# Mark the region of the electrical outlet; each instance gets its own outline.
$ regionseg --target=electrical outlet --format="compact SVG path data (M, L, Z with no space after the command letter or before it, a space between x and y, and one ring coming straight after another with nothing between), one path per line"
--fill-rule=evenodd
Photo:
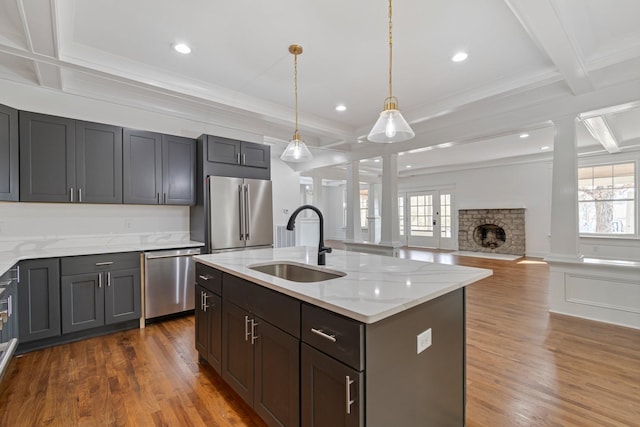
M124 224L124 228L127 230L131 229L133 221L130 219L125 219Z
M431 328L430 328L425 331L417 335L417 354L419 354L428 348L432 345L432 332Z

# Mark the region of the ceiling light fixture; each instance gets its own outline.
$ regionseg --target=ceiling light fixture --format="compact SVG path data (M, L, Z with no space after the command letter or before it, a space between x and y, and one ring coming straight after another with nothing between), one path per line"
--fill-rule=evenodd
M530 135L527 133L523 133L518 136L522 139L528 138Z
M338 104L335 108L335 110L339 112L343 112L347 110L347 107L343 104Z
M313 156L301 138L298 129L298 97L297 74L297 56L303 53L303 47L299 45L289 45L289 52L294 55L294 83L295 105L295 130L292 138L280 158L286 162L299 163L312 160Z
M378 119L367 137L369 141L383 143L390 143L404 141L413 138L415 134L398 109L398 99L392 95L392 0L389 0L389 21L388 26L389 48L389 97L385 98L384 109L380 114Z
M178 43L173 45L173 49L178 52L182 54L187 54L191 53L191 48L186 44L182 43Z
M468 54L465 52L459 52L457 53L450 59L454 62L460 62L464 61L468 58Z

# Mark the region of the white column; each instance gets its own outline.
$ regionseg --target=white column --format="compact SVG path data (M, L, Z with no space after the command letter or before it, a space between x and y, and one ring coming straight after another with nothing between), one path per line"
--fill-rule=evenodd
M323 181L322 177L313 177L313 202L316 207L326 216L324 209L324 192Z
M551 231L549 260L564 260L568 261L582 259L579 249L579 232L577 191L578 187L577 178L577 150L576 121L574 117L554 120L555 130L552 176Z
M380 222L379 201L380 185L376 183L370 183L368 191L368 241L371 243L379 243L380 239Z
M359 196L360 192L359 173L359 161L348 163L347 168L347 219L346 242L358 242L362 241L362 237L360 215L360 207Z
M400 247L399 235L398 212L398 201L397 178L398 174L397 167L397 154L389 154L385 153L382 157L383 161L382 186L381 209L381 237L380 244L388 246Z

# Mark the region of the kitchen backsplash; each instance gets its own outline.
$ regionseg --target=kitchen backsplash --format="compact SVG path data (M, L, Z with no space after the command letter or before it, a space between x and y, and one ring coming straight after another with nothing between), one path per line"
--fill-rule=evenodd
M31 241L43 239L83 239L95 236L106 236L122 239L137 239L188 238L189 232L189 206L106 205L90 204L24 203L0 202L0 245L5 246L11 243Z

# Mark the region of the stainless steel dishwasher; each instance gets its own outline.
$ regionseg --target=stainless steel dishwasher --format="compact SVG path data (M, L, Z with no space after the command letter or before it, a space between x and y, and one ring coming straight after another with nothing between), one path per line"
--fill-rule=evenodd
M144 257L145 293L145 319L150 319L186 311L194 309L195 264L191 256L202 253L200 248L181 249L145 252Z

